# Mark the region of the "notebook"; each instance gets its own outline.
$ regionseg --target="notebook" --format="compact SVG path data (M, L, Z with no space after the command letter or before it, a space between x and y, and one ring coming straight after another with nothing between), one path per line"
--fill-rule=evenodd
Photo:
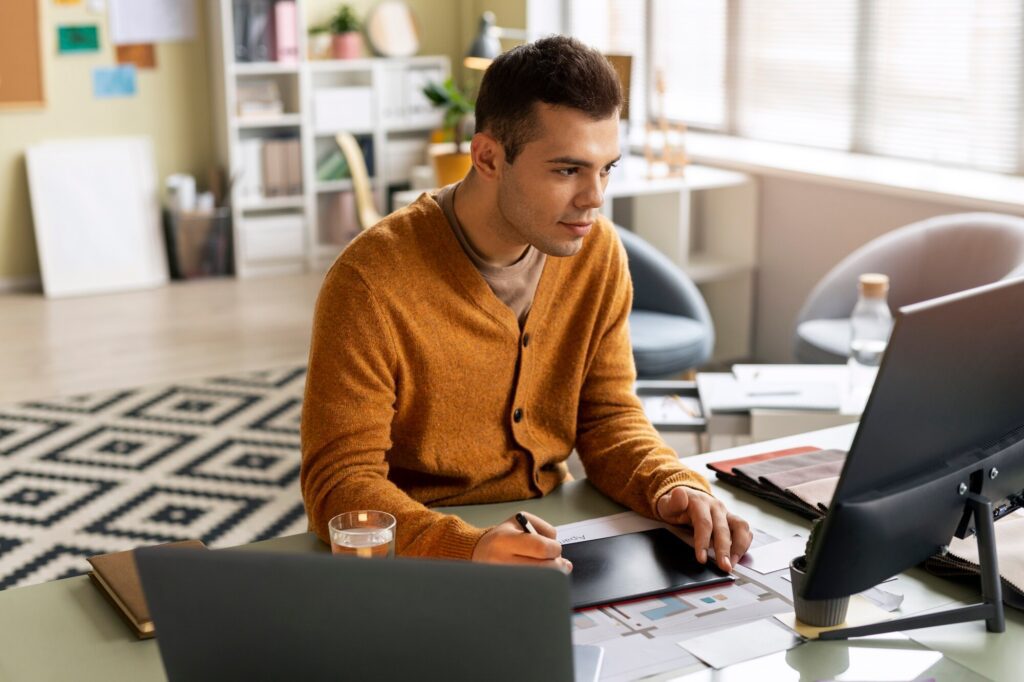
M693 549L674 534L662 528L563 545L562 556L573 563L570 586L570 599L573 610L732 581L733 577L717 568L712 562L701 564L697 561Z
M134 549L91 557L87 559L93 570L88 574L94 583L107 598L134 631L138 639L154 638L155 632L149 609L144 596L135 560ZM200 540L188 540L179 542L169 543L162 546L197 549L204 549L205 545Z

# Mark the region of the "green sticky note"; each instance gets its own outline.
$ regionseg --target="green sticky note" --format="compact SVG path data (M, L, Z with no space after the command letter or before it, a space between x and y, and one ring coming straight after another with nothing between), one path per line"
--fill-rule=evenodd
M95 52L99 50L99 40L98 27L94 25L79 25L75 26L58 26L58 53L66 53Z

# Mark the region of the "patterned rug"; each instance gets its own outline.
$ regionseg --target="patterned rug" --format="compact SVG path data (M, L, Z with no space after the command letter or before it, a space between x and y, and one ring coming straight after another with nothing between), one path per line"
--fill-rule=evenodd
M169 541L198 538L211 547L225 547L306 531L306 520L298 484L300 460L299 423L305 367L292 367L146 388L92 394L0 408L0 589L39 583L87 572L87 556Z

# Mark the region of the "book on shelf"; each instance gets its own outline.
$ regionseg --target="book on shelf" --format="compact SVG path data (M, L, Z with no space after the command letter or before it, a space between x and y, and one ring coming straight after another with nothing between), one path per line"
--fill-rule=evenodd
M242 118L250 119L280 116L285 112L278 82L270 77L265 79L248 79L240 80L236 87L237 115Z
M277 0L274 7L273 42L275 60L282 63L297 63L299 55L297 37L297 8L294 0Z
M262 151L263 140L259 138L243 138L240 143L240 162L238 192L239 196L244 199L256 199L264 196Z
M276 61L286 63L296 63L299 57L298 42L298 12L295 0L232 0L234 52L236 62L259 62Z
M294 196L302 193L302 176L300 143L298 138L292 138L287 141L285 146L286 164L286 172L285 176L287 188L287 193Z
M237 197L251 201L267 198L300 196L303 188L300 139L296 137L278 138L247 137L241 140L240 144Z
M270 61L271 57L272 29L272 23L271 0L249 0L246 30L244 34L246 43L244 50L247 56L247 61L254 62Z

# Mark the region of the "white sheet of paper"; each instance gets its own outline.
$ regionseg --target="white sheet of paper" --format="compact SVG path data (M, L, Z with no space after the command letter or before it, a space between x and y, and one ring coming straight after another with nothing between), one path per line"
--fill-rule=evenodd
M196 36L196 7L195 0L109 0L109 29L112 43L116 45L125 44L171 42L194 40Z
M592 540L648 530L655 528L664 528L675 530L666 524L649 519L631 511L626 511L618 514L557 526L557 539L562 545L588 540Z
M838 410L842 403L842 387L833 383L779 382L741 382L733 376L722 376L710 381L698 376L698 384L705 407L712 412L746 412L754 408L769 409L792 409L829 411Z
M735 364L732 368L734 376L742 383L764 382L773 383L822 383L841 384L847 381L848 367L844 364L741 364Z
M749 568L763 575L787 568L793 559L804 554L806 543L806 537L794 536L748 550L747 554L740 560L740 564Z
M760 620L724 629L679 642L678 645L699 659L716 669L792 648L800 643L800 639L786 629L777 625L770 620Z

